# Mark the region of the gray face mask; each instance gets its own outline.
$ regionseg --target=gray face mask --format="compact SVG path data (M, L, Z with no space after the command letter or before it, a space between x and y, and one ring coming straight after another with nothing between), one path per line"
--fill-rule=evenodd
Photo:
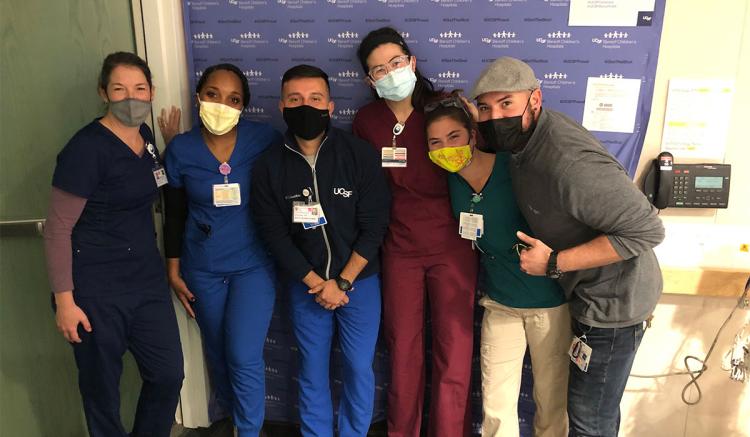
M125 125L131 127L138 127L145 121L151 111L151 102L131 98L127 98L116 102L110 101L109 104L109 109L118 120Z

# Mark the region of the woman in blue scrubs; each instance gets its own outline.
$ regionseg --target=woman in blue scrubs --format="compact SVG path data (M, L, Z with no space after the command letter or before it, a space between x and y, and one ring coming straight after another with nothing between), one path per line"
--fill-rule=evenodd
M152 206L159 196L159 186L167 184L150 129L143 123L150 114L153 91L150 70L144 61L132 53L116 52L104 59L99 81L99 94L108 107L107 113L79 130L58 155L53 180L45 237L48 270L53 292L58 328L72 345L78 370L78 380L90 437L169 436L183 378L183 364L178 329L161 256L156 245ZM119 387L123 354L129 349L136 361L143 381L132 432L128 435L121 424Z
M258 436L263 424L265 395L263 349L275 299L274 274L271 261L260 241L249 210L251 168L259 154L271 145L281 141L281 136L268 125L240 119L241 112L249 104L250 96L247 79L235 65L219 64L206 69L198 82L196 90L201 123L188 132L176 136L168 145L165 159L168 177L165 237L169 279L171 286L189 314L196 319L201 329L211 380L215 390L218 407L231 414L240 437Z

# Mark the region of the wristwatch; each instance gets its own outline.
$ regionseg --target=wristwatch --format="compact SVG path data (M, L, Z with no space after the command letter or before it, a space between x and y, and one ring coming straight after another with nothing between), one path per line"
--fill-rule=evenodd
M563 272L558 268L557 264L557 260L558 252L553 250L550 254L548 260L547 267L546 276L553 279L557 279L563 276Z
M335 280L338 287L341 291L347 292L351 290L352 289L352 285L350 281L341 277L342 276L338 276Z

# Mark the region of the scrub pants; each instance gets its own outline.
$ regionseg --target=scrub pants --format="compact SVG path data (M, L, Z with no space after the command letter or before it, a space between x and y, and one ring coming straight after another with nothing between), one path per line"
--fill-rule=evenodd
M417 257L406 257L383 253L383 294L384 334L390 354L391 382L388 388L388 436L393 437L419 437L422 418L425 383L425 299L429 299L429 304L432 328L432 380L428 435L435 437L471 435L470 383L473 346L473 321L478 260L468 243L446 253Z
M91 324L92 332L87 332L80 326L78 331L83 342L72 345L78 369L79 387L82 397L89 435L93 437L168 437L172 426L184 375L181 345L174 309L165 283L152 293L89 297L76 297L76 303L86 314ZM126 434L120 419L120 379L123 365L122 358L127 349L135 358L143 382L137 407L132 433Z
M314 296L307 293L308 287L302 282L290 286L291 317L301 357L299 380L299 405L302 435L306 437L333 437L333 410L330 386L329 366L334 329L338 327L338 337L344 359L343 368L343 387L338 416L338 435L344 437L363 437L367 435L373 412L375 389L373 362L380 321L381 307L380 282L376 274L353 283L354 290L348 293L349 303L333 311L327 310L315 302Z
M204 349L217 401L222 408L231 412L239 437L258 437L263 424L265 408L265 367L263 357L264 344L273 311L275 296L273 268L268 264L236 273L217 274L188 269L182 272L183 278L196 299L193 305L204 342Z

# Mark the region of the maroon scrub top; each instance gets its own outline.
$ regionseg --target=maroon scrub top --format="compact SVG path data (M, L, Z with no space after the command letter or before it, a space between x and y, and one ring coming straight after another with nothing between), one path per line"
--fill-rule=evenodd
M407 168L385 168L390 184L392 196L392 206L389 230L384 243L384 249L387 253L411 256L440 254L464 243L458 235L458 224L452 214L447 181L447 173L429 160L423 113L414 110L406 121L404 130L396 139L397 147L407 147ZM379 99L359 109L353 123L353 133L369 142L379 151L384 146L392 147L393 129L398 120L383 100Z

